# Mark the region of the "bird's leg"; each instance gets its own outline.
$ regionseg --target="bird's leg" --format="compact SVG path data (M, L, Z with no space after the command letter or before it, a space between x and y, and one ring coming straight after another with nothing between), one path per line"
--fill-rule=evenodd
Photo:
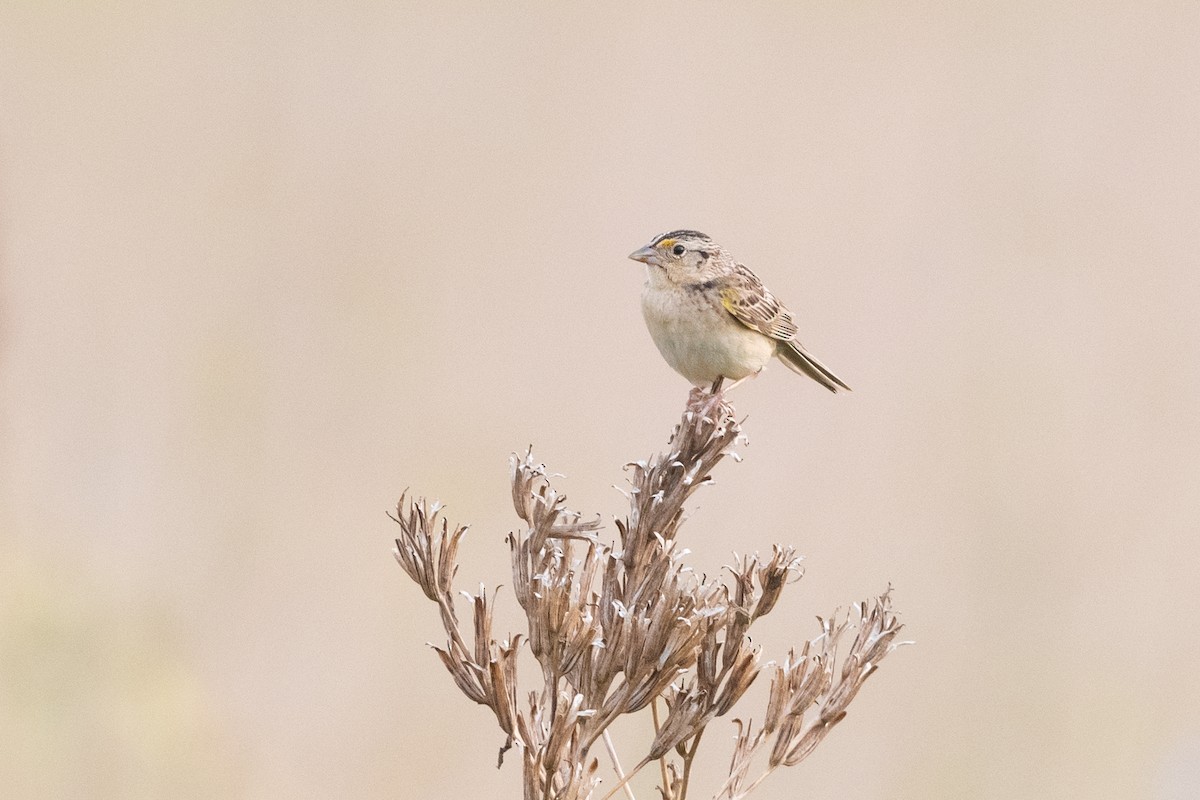
M752 374L743 377L735 381L721 391L724 394L729 392L742 383L758 376L762 369L761 367L759 370ZM716 382L714 382L714 392L720 390L720 383L724 378L718 378Z
M721 393L721 388L724 380L724 376L718 376L713 382L709 393L714 396Z

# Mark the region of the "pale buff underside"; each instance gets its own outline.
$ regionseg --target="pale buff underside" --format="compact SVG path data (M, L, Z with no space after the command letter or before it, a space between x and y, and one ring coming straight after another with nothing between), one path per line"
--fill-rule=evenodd
M652 338L667 363L694 385L703 386L711 383L719 377L735 380L756 374L776 352L776 341L743 325L727 312L713 290L705 292L669 284L655 286L653 280L645 286L642 297L643 315Z

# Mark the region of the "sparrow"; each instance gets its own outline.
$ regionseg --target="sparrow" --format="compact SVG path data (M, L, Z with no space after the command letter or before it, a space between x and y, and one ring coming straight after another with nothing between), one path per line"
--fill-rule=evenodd
M808 352L796 338L797 328L793 316L749 268L737 262L732 255L708 236L695 230L675 230L658 236L628 257L647 265L647 278L642 295L642 310L650 335L667 363L694 385L719 391L725 379L734 382L725 391L758 374L772 357L777 357L793 371L808 376L832 392L850 388Z

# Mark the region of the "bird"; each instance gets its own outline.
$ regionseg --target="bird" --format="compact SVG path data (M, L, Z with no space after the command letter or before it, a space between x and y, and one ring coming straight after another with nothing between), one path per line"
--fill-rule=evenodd
M772 357L778 357L790 370L807 376L832 392L851 388L809 353L797 339L797 328L792 314L764 285L758 277L709 236L698 231L681 229L658 235L650 243L629 255L630 259L646 264L647 276L642 295L642 311L652 339L668 364L695 386L721 392L724 380L733 381L723 392L758 374Z

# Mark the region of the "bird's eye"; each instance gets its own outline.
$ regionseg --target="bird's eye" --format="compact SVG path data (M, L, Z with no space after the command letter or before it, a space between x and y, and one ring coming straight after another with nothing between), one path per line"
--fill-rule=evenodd
M686 252L686 248L680 244L676 244L672 249L672 253L677 256L681 256Z

